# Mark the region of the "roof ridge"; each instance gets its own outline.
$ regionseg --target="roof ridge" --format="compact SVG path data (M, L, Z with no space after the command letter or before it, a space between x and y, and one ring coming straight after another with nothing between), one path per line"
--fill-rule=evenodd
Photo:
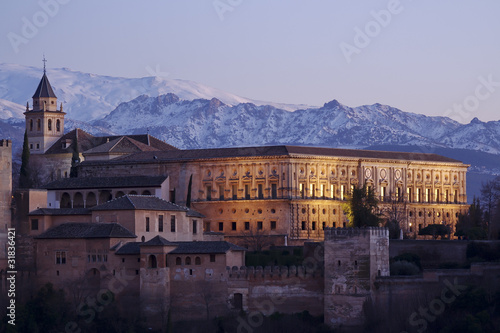
M109 149L109 151L110 151L116 147L125 137L126 136L121 136Z
M125 195L125 196L130 203L135 210L136 208L136 206L135 205L130 198L129 195Z

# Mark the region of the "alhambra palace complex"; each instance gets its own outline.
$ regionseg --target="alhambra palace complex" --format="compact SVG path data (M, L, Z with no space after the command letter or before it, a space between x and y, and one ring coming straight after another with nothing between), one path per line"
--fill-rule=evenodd
M328 325L360 325L363 317L363 303L368 299L382 306L388 306L393 298L417 293L421 285L438 286L445 274L435 272L407 285L389 276L389 240L387 228L350 229L346 227L347 219L341 206L352 187L366 184L373 189L380 201L381 210L390 210L396 201L404 214L402 232L410 238L417 238L418 231L429 224L443 223L454 227L459 213L467 212L466 181L467 164L435 154L390 152L291 146L276 146L186 150L178 149L149 135L93 136L79 129L64 133L65 115L45 73L33 97L32 108L27 105L25 116L31 164L35 166L45 185L38 189L21 189L12 193L12 148L9 140L0 141L0 231L3 244L8 227L16 228L16 263L18 281L27 281L35 291L47 282L68 290L79 289L95 295L107 289L131 311L142 311L154 327L162 324L169 309L175 319L203 319L206 315L205 302L210 295L210 315L215 316L243 310L249 313L262 310L262 304L271 304L273 311L292 313L307 310L315 315L323 314ZM305 246L308 264L300 267L245 267L245 252L251 245L249 239L263 246ZM76 167L77 177L70 178L73 152L77 149L80 159ZM2 243L1 270L6 266L6 252ZM487 276L483 268L475 267L476 276Z

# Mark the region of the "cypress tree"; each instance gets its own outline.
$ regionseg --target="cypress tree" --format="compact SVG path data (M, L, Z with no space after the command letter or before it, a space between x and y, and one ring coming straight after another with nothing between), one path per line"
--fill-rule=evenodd
M75 178L79 175L78 174L76 166L79 164L80 160L78 144L78 136L76 132L75 141L73 145L73 151L71 161L70 178Z
M22 156L22 162L20 171L19 186L21 188L31 188L32 186L31 175L29 165L30 155L30 151L29 149L27 132L25 129Z
M192 183L192 176L191 174L188 186L187 197L186 201L186 205L189 209L191 206L191 199Z

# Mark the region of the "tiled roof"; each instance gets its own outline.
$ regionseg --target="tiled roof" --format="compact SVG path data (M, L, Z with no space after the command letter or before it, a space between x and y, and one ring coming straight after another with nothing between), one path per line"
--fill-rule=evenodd
M175 161L205 159L252 157L280 156L289 157L312 156L321 156L360 159L358 158L373 159L408 160L434 162L461 163L461 161L435 154L407 152L397 152L366 150L348 149L296 146L263 146L261 147L221 148L202 149L136 153L111 161L101 162L105 163L141 162L156 161ZM93 164L100 163L90 161L85 163Z
M117 223L67 223L51 228L35 238L44 239L54 239L61 238L66 239L81 238L85 239L90 238L136 238L136 236L124 227Z
M203 218L206 217L202 214L198 212L191 209L188 209L187 214L185 214L189 217L194 217Z
M168 254L206 254L225 253L230 250L235 251L246 251L246 249L225 241L200 241L196 242L178 242L178 247L170 252Z
M138 244L140 245L138 246L169 246L176 245L176 243L171 242L162 237L158 235L146 242Z
M93 210L148 210L171 211L183 211L187 212L188 208L174 204L154 196L138 195L126 195L112 200L111 200L103 204L90 208Z
M115 253L115 254L120 255L139 255L140 253L140 249L139 244L142 244L139 242L128 242L119 248Z
M142 187L160 187L168 177L166 176L128 176L126 177L87 177L67 178L63 178L45 185L42 188L50 190L75 189L87 189L110 188L119 188Z
M45 73L44 73L35 93L32 97L33 98L46 97L51 97L56 98L56 96L53 90Z
M89 209L85 208L39 208L29 213L30 216L35 216L48 215L55 216L76 215L91 215L91 211Z
M111 142L116 143L126 137L127 139L115 152L130 153L135 153L139 151L153 151L157 150L166 151L174 151L179 149L162 141L148 134L137 135L119 136L112 135L106 136L94 136L82 130L77 128L65 134L60 138L49 148L45 154L59 154L72 153L74 148L74 142L78 142L78 150L80 153L84 153L94 149L92 152L107 152L112 146ZM64 149L62 143L67 140L71 140L72 143L70 147Z
M122 136L91 149L84 152L84 154L114 153L119 154L119 153L128 154L137 152L148 151L159 151L159 149L154 147L149 146L126 136Z

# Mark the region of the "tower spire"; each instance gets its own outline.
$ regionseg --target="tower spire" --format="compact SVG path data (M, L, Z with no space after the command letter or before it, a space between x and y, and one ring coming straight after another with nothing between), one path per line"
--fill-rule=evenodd
M46 63L47 61L44 54L43 55L43 60L42 60L44 64L43 67L43 71L45 75L46 73Z

